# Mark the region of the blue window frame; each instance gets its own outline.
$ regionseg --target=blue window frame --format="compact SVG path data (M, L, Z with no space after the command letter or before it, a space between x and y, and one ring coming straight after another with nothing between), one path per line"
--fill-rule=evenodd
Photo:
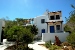
M42 33L45 33L45 29L42 29Z

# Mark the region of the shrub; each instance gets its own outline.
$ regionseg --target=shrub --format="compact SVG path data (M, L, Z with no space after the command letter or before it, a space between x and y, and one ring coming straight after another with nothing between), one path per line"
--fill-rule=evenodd
M66 32L71 31L71 29L67 24L64 28L64 29Z
M34 25L30 25L25 27L28 29L29 29L32 34L37 35L38 33L38 28Z
M47 41L45 44L45 45L48 49L51 45L51 41Z
M21 26L16 26L16 25L12 27L8 30L7 34L8 36L7 35L7 40L14 41L15 41L15 42L17 49L18 50L23 50L27 47L29 46L27 45L33 41L33 39L34 35L31 33L29 29L25 28L24 28ZM19 41L20 42L24 43L22 45L19 45ZM26 47L22 46L24 44L26 44Z
M12 27L8 30L7 35L7 40L14 41L24 42L28 44L29 43L33 41L33 36L34 36L29 30L29 29L24 28L21 26L16 26L16 25Z
M75 33L71 33L67 38L67 41L73 46L75 46Z
M53 50L60 49L62 47L55 45L51 45L49 48L49 50Z

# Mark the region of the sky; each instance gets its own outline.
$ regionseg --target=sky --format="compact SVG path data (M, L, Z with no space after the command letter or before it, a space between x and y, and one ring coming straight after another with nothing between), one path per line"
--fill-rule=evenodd
M26 18L30 19L28 18L34 18L34 17L42 15L45 11L46 13L47 8L50 12L54 11L58 11L61 10L62 12L62 16L65 23L65 17L69 18L67 17L69 17L69 13L74 9L71 7L71 4L75 5L75 0L0 0L0 18L6 18L4 19L14 20L16 18L21 18L28 19Z

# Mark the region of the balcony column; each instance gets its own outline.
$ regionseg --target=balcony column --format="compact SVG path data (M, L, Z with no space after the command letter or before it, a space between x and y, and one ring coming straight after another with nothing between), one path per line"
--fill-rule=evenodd
M56 27L56 25L54 25L55 29L55 34L57 32Z
M63 21L61 21L61 31L63 31L63 24L62 26Z
M56 33L56 24L57 23L53 22L54 28L54 33Z
M48 32L48 22L47 24L47 34Z

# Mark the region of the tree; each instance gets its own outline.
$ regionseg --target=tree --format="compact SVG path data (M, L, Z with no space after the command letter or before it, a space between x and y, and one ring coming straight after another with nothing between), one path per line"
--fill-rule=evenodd
M18 41L22 41L22 42L24 41L25 43L29 43L28 40L31 42L33 38L33 34L31 34L31 32L29 31L30 30L22 27L22 26L14 26L12 27L7 31L7 35L8 37L7 38L8 38L8 40L18 40ZM16 38L15 37L16 37ZM31 38L31 39L30 39ZM31 40L31 41L30 40Z
M5 23L4 34L3 36L6 38L7 36L7 32L12 26L17 25L17 22L16 21L6 20L5 19Z
M71 29L67 24L64 28L65 31L67 32L71 32Z
M75 32L73 33L72 33L67 37L67 41L73 46L75 46Z
M5 39L7 36L7 32L9 29L10 28L11 28L12 23L11 25L12 21L10 21L6 20L5 23L4 35L3 35Z
M7 38L8 41L15 41L16 42L16 46L17 48L14 49L21 50L25 48L28 48L28 44L32 42L34 38L34 34L38 32L33 33L29 30L34 29L35 27L33 28L33 26L26 28L22 26L24 23L30 23L27 21L28 19L21 19L21 18L18 18L15 20L12 21L11 20L6 20L5 31L4 31L5 32L4 35ZM21 42L21 44L20 45L18 45ZM22 46L22 47L19 47L19 46ZM28 50L28 49L25 49ZM28 28L30 28L28 29ZM37 30L35 29L35 30ZM18 24L19 24L19 25ZM25 47L24 47L25 46ZM17 48L18 48L18 49Z
M67 41L73 46L75 46L75 11L75 6L72 5L72 6L74 9L73 11L71 11L69 19L66 25L65 30L70 30L71 32L71 34L67 37Z
M7 40L10 41L15 41L16 42L16 46L17 48L16 49L20 48L18 46L19 42L23 43L20 45L25 46L27 47L25 48L28 48L28 44L32 42L33 40L34 35L30 32L30 30L25 28L21 26L15 26L17 25L13 26L7 31ZM22 47L21 49L23 49Z
M68 27L67 30L67 31L71 31L71 32L75 31L75 6L71 5L72 7L73 9L74 7L74 10L70 12L70 15L68 19L67 18L67 22L65 28ZM68 28L69 28L69 29L68 30ZM66 30L65 29L65 31L66 31Z
M37 35L38 33L38 28L34 25L30 25L25 27L28 29L29 29L32 34Z

